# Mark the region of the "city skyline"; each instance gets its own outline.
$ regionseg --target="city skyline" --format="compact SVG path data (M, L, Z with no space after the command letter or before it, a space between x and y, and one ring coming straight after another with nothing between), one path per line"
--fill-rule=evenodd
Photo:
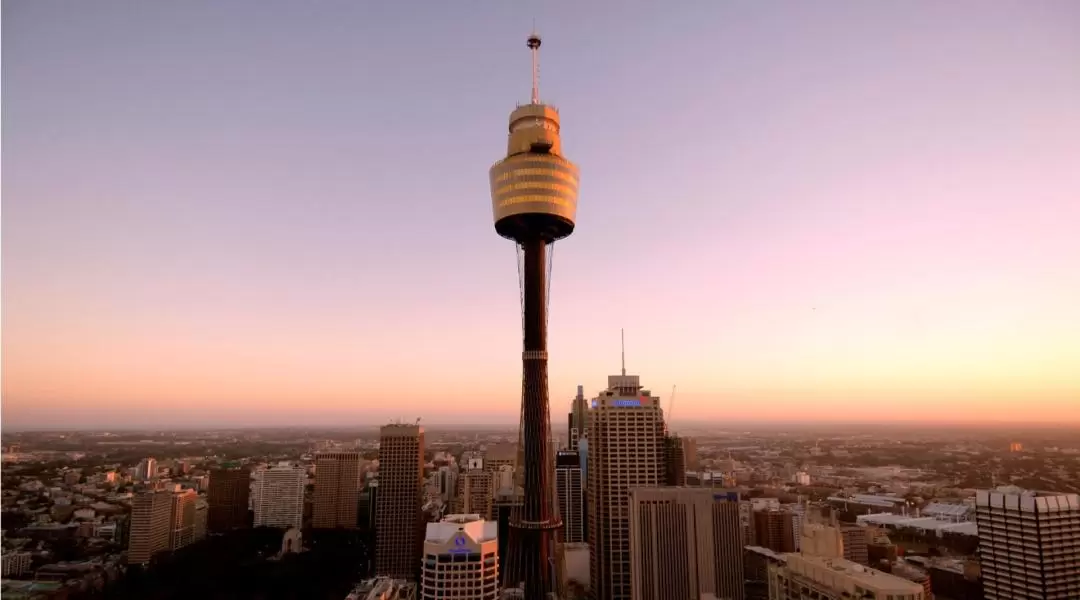
M520 317L511 244L490 234L486 168L502 149L508 101L528 102L529 62L519 46L534 16L546 41L540 91L563 109L564 140L583 173L579 234L557 244L550 315L551 413L558 434L578 383L593 398L619 366L619 328L627 329L627 366L666 406L672 385L679 385L674 420L803 420L1080 421L1080 271L1080 240L1071 230L1080 219L1080 108L1078 7L1071 3L874 6L720 6L611 12L590 5L430 7L431 19L417 19L400 7L329 4L319 9L284 3L93 4L32 3L4 4L3 427L317 424L421 416L425 421L514 423L520 410Z

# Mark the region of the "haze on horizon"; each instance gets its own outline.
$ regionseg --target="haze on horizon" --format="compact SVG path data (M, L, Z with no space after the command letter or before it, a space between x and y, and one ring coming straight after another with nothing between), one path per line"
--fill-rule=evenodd
M561 109L565 152L583 172L577 230L555 250L550 322L551 410L557 425L579 383L593 396L619 368L619 328L627 328L627 368L664 400L677 383L675 421L1080 421L1080 54L1080 5L1074 2L742 3L610 7L566 2L409 5L344 2L157 2L10 0L3 3L2 419L4 428L248 426L367 423L398 417L436 423L513 423L520 406L520 314L513 246L492 229L486 168L505 151L506 115L529 95L529 58L523 42L534 17L543 37L540 96Z

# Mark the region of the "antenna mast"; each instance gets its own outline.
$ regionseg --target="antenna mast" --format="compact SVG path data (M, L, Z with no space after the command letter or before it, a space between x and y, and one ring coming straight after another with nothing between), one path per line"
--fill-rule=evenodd
M531 104L539 104L539 49L541 45L541 38L535 31L535 24L534 30L527 40L527 47L531 50L532 60L532 79Z
M625 336L624 329L620 329L621 337L621 373L624 377L626 375L625 360Z

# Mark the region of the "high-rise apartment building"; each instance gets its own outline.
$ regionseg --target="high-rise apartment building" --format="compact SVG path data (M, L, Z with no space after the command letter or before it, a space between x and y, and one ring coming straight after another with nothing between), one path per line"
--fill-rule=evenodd
M129 537L128 564L148 564L156 554L169 551L173 497L173 492L161 490L141 493L133 497Z
M580 459L578 451L557 451L556 458L555 471L558 503L563 525L560 531L560 543L584 543L586 522L585 512L584 483L582 476Z
M991 490L979 490L976 496L976 520L979 536L979 552L985 599L990 600L1058 600L1080 598L1080 494L1032 492L1009 486Z
M170 521L169 546L170 550L176 550L194 542L197 493L192 489L181 491L175 491L172 496L170 511Z
M418 425L393 424L382 427L380 434L379 467L379 497L376 506L376 574L407 580L415 581L419 569L424 531L424 521L422 517L422 499L424 468L424 430Z
M421 586L421 599L426 600L446 599L467 600L497 600L499 596L499 564L497 550L497 523L483 519L477 514L448 515L440 522L427 524L423 547L423 562Z
M294 527L298 529L302 527L306 473L304 468L286 463L255 471L254 476L255 487L254 520L255 526L286 528Z
M208 521L207 525L210 532L219 533L247 526L250 490L250 471L244 467L240 469L214 469L210 471L207 489Z
M844 600L853 599L892 600L929 600L921 585L893 575L872 569L841 558L831 558L791 553L782 555L785 559L783 563L768 565L769 600Z
M587 435L588 419L588 402L584 395L584 386L578 384L577 389L577 394L572 401L571 410L568 415L568 446L570 450L578 450L579 439Z
M707 594L731 600L742 600L744 596L743 548L740 539L739 496L737 492L708 489L663 487L634 489L630 493L631 534L630 539L633 578L632 597L636 600L666 600L676 598L700 598Z
M625 369L622 375L608 376L608 389L594 399L589 413L587 487L590 554L590 581L594 597L606 600L622 600L632 598L629 494L632 489L662 486L666 479L663 415L658 397L643 389L637 375L625 375Z
M359 491L362 475L360 466L361 456L358 452L347 451L345 452L329 452L317 454L315 466L315 485L313 503L312 526L317 529L354 528L358 526Z

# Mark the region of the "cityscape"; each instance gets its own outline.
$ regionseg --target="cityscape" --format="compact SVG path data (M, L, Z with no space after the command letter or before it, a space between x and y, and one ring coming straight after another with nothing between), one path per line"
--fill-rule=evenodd
M4 64L4 275L0 594L6 599L690 600L1080 600L1080 178L1080 86L1075 4L1050 2L975 10L916 3L902 9L840 3L814 12L793 4L751 9L731 5L645 14L571 5L409 10L355 4L91 2L77 8L48 0L3 2ZM749 70L769 83L741 114L762 124L786 109L773 85L792 76L795 113L815 103L814 77L863 82L847 109L821 111L821 119L871 119L900 106L909 122L872 128L871 138L921 139L924 154L954 143L958 158L914 178L939 190L870 208L804 194L767 209L741 209L725 181L742 181L747 199L785 184L785 139L767 147L769 173L715 165L663 137L679 127L709 147L775 135L764 125L745 134L714 100L741 92L727 79ZM997 68L1031 82L981 95L1016 119L1054 117L1053 128L1016 124L959 102L953 119L1001 125L1000 140L978 143L882 91L935 62L907 42L913 22L928 47L959 36L977 47L914 85L949 87ZM704 60L704 43L734 44L744 27L760 40L785 30L852 71L804 71L797 51L771 58L732 55L707 75L713 100L695 106L684 92L652 126L647 114L665 73L687 83L700 77L675 62ZM636 93L619 90L601 73L607 44L623 69L665 63ZM1043 170L991 174L990 152L1012 140ZM854 246L807 235L851 209ZM883 148L861 140L858 127L824 145L868 144L815 173ZM890 188L841 169L851 199ZM412 57L369 51L407 45L406 34L426 45ZM794 263L754 250L763 239L785 245ZM808 230L760 229L789 212ZM1020 199L1009 191L1046 178L1059 182ZM881 163L921 161L896 142ZM857 61L862 43L895 70ZM996 244L1026 225L1023 241L996 255ZM671 209L645 210L658 191L673 196ZM808 121L794 146L823 143ZM667 289L660 274L678 271L688 289ZM935 216L903 210L907 201L929 202ZM470 195L472 204L436 212L442 201ZM387 112L349 108L349 100L384 103ZM810 33L844 30L834 48ZM800 200L822 207L828 218L797 210ZM708 239L741 239L725 251ZM860 19L883 37L858 33ZM105 189L131 191L104 201Z

